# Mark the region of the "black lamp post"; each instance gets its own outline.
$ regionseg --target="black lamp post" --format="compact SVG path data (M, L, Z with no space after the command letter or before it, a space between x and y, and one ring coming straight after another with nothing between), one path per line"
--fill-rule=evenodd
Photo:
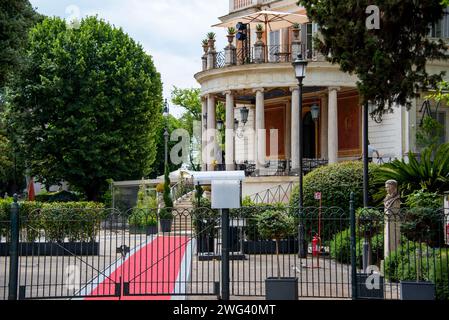
M303 132L302 102L303 90L303 81L306 75L307 61L303 59L300 53L297 58L293 63L296 78L297 78L299 86L299 131L300 135L299 144L299 223L298 230L299 252L299 258L307 258L308 249L308 245L305 236L305 229L302 220L303 198L303 143L304 139Z
M306 75L306 70L308 62L302 58L300 53L297 58L293 63L293 66L295 71L295 75L298 81L300 94L299 101L299 130L300 134L299 145L299 204L300 210L303 206L303 143L304 139L303 132L302 101L303 91L303 81Z
M168 138L169 140L168 126L169 106L167 100L165 100L163 112L163 116L165 119L164 141L165 145L165 161L164 165L165 167L164 171L167 170L168 162Z

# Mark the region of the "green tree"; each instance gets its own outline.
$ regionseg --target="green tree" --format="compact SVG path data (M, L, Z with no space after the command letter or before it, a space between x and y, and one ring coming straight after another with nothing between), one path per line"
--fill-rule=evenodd
M162 116L162 86L159 74L154 66L152 58L145 53L143 48L122 31L95 17L88 17L81 21L79 28L68 28L64 20L57 18L48 18L31 30L27 55L29 62L19 80L15 82L11 96L8 116L22 143L23 151L32 174L45 184L63 180L85 193L89 200L97 200L102 191L107 188L106 180L139 179L149 174L156 155L155 135Z
M199 125L201 127L202 116L201 90L197 88L193 88L183 89L174 87L171 99L174 104L183 108L185 112L183 114L180 118L180 127L188 132L191 138L189 152L190 167L191 166L193 170L199 170L200 159L201 155L201 137L196 136L194 131L195 125ZM221 120L224 121L225 117L225 109L223 103L219 102L217 103L216 116L217 120ZM224 132L220 133L224 135Z
M428 148L433 150L437 148L440 144L441 137L444 133L444 127L436 120L430 116L426 115L423 119L422 125L418 128L416 136L417 142L417 146L423 149Z
M420 90L424 87L436 86L437 81L441 81L443 73L431 75L426 70L427 60L447 60L446 45L442 40L437 41L427 38L431 25L442 19L446 5L435 0L388 0L375 2L367 0L331 1L311 0L301 0L297 2L305 7L310 18L320 26L320 36L315 39L317 48L331 63L339 64L342 71L351 74L355 74L359 80L357 85L364 103L372 102L377 104L378 108L375 113L393 112L392 106L396 104L410 107L410 100L416 97ZM380 10L380 29L371 30L365 25L369 16L366 12L367 6L375 4Z
M0 2L0 88L4 87L8 77L12 70L15 70L23 64L23 49L26 45L27 41L28 30L42 18L42 16L36 13L28 0L8 0Z

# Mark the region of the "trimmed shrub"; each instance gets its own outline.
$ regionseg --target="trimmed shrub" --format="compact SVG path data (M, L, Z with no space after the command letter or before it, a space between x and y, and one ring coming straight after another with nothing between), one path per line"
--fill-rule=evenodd
M350 193L354 191L355 208L363 207L363 162L357 161L353 162L345 162L321 167L314 170L304 177L304 207L316 207L320 204L314 198L315 192L322 192L322 207L337 207L349 210ZM292 192L290 207L298 207L299 197L299 189L297 185ZM371 181L379 167L377 164L370 164L369 169L370 181ZM376 191L374 184L370 183L370 196Z
M350 229L347 229L337 234L336 234L330 243L330 254L332 258L339 262L347 264L351 264L351 238ZM376 265L380 265L380 261L383 259L384 253L384 237L383 233L378 233L380 234L375 235L370 239L371 245L371 253L372 263ZM356 249L356 256L357 266L361 269L363 262L363 250L364 238L357 238Z
M386 279L392 282L407 281L416 281L417 277L417 267L419 262L421 265L421 271L420 280L425 281L430 281L434 283L436 287L437 300L449 300L449 248L432 249L425 244L421 244L423 258L419 259L418 249L419 244L415 242L404 242L404 244L395 251L390 254L385 260L385 275ZM403 241L407 241L405 238Z
M106 212L103 204L91 202L40 203L41 202L21 202L19 211L22 231L25 236L24 240L31 242L38 240L43 231L45 234L45 240L52 242L77 241L89 242L94 241L100 227L100 223L106 216ZM12 201L5 203L6 201L0 202L0 213L9 220L9 212ZM4 235L9 233L9 225L5 226L1 232Z

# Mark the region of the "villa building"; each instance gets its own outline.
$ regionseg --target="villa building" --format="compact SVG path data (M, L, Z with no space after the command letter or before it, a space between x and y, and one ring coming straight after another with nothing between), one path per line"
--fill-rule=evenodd
M203 70L194 76L202 88L203 133L217 128L216 109L218 102L225 104L226 114L225 155L221 162L218 155L205 148L203 156L203 170L229 170L242 169L247 171L249 177L245 183L244 191L246 195L297 180L299 161L299 104L300 94L292 63L299 52L308 61L307 74L304 80L303 97L303 108L304 140L303 149L305 171L323 164L362 158L362 111L359 94L356 87L357 77L339 71L339 66L328 63L314 48L313 38L318 31L317 24L306 22L301 24L299 35L295 34L291 24L280 28L269 25L259 37L253 24L245 24L246 41L231 39L230 45L221 51L212 46L206 47L203 59ZM416 132L425 111L422 107L427 93L423 93L422 98L413 101L411 110L398 106L394 108L394 113L385 114L381 119L369 119L369 140L371 145L376 148L383 159L404 158L410 151L419 153L416 143ZM305 16L305 8L298 7L295 0L229 0L229 13L219 18L222 27L235 26L240 17L261 11L287 12ZM431 102L432 115L444 125L445 141L449 141L449 109L441 106L436 113L435 103ZM446 17L432 32L431 37L449 38L449 21ZM449 71L448 62L429 62L429 72ZM218 140L217 133L203 135L203 144Z

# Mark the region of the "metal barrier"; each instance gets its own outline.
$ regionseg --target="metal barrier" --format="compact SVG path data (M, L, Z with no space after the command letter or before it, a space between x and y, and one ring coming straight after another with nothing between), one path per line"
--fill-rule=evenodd
M20 221L0 221L0 299L119 299L133 296L163 299L176 296L218 296L222 283L220 263L223 239L228 239L230 280L230 295L246 297L265 296L266 278L297 277L299 297L347 299L400 299L409 288L404 286L418 282L434 286L436 299L449 300L449 215L442 210L423 208L405 209L385 213L382 208L356 209L352 199L349 211L338 207L322 208L293 208L278 204L230 210L229 228L224 229L218 211L206 208L184 210L168 209L133 209L123 213L115 210L41 209L16 214ZM259 223L268 211L277 211L292 218L294 228L277 242L262 235ZM17 249L11 244L18 243Z

